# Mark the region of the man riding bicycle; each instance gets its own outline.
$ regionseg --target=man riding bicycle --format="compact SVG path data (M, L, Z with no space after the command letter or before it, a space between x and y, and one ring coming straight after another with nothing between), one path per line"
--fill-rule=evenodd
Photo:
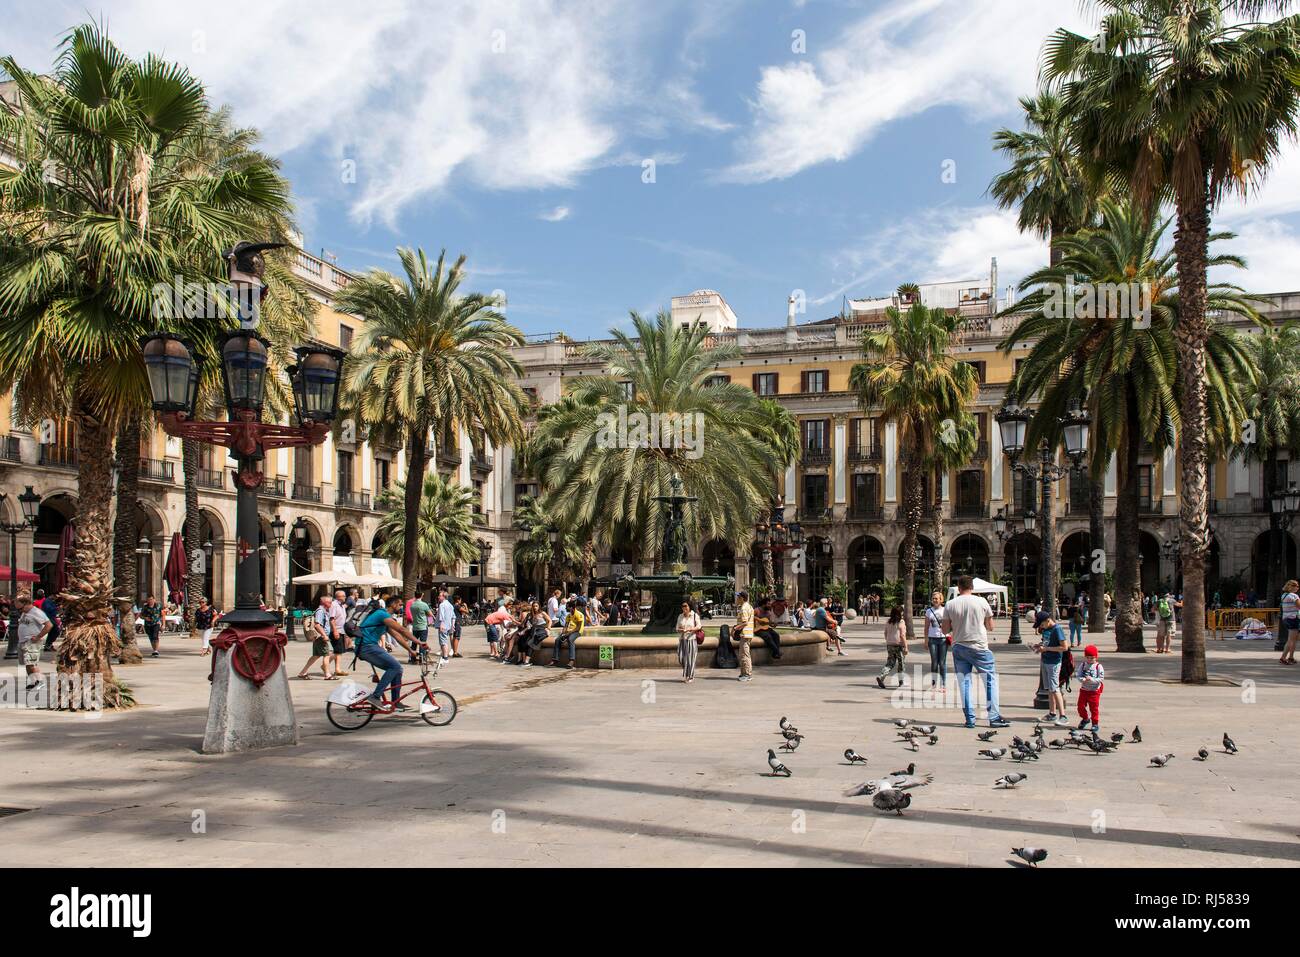
M390 595L383 606L377 607L366 615L359 626L356 648L356 656L383 672L375 691L365 700L380 711L385 709L384 694L391 686L395 711L410 711L410 707L399 702L403 669L399 661L385 650L381 641L385 635L391 636L413 656L427 647L415 641L413 633L402 625L400 615L403 602L399 595Z

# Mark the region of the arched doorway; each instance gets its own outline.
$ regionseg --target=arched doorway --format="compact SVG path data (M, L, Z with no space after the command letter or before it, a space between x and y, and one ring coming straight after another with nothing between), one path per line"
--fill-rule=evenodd
M345 524L337 527L332 540L332 571L356 573L360 571L356 566L357 551L359 547L361 539L359 531L353 526Z
M1023 532L1008 540L1004 548L1004 569L1003 580L1013 589L1009 600L1018 604L1033 604L1038 598L1038 577L1041 542L1036 535Z
M935 588L935 575L937 550L933 540L922 534L917 534L916 543L919 552L916 563L913 593L913 606L920 607L918 603L923 602L928 604L928 596ZM905 543L900 542L898 553L899 582L905 578L906 568Z
M170 547L160 513L152 508L146 508L138 501L135 508L134 533L137 583L136 592L137 603L141 603L151 594L162 603L168 602L167 585L162 581L163 567L166 558L166 552Z
M849 603L850 607L856 607L859 596L875 591L879 593L885 577L885 568L883 544L873 536L865 535L852 540L849 547L849 565L851 577Z
M1068 597L1072 598L1088 589L1091 578L1092 555L1089 531L1077 531L1067 536L1061 543L1059 572L1061 589Z
M1257 536L1252 545L1251 554L1251 564L1254 575L1250 580L1258 598L1271 607L1275 607L1280 596L1268 595L1269 536L1271 531L1266 530ZM1294 537L1285 531L1282 536L1285 553L1283 580L1297 577L1297 549Z
M818 536L810 536L805 543L805 570L799 577L800 599L807 601L827 597L827 589L833 579L833 545L828 539Z
M200 508L199 540L204 560L203 593L214 607L221 607L221 600L224 595L224 570L225 561L224 546L225 538L224 527L219 515L208 509Z
M54 594L58 551L62 535L69 522L74 521L76 513L76 500L70 495L61 493L52 496L43 501L39 507L35 531L31 571L40 576L40 582L32 587L42 589L48 594ZM6 549L3 560L6 565L9 560L6 541Z
M706 543L701 552L702 559L701 563L703 575L734 576L735 572L735 552L726 541L719 539L713 539Z
M946 584L954 584L958 576L969 575L987 580L990 575L990 557L987 543L978 534L966 533L954 540L949 552L949 563L950 581Z
M1160 556L1161 552L1158 540L1149 532L1144 530L1139 532L1139 560L1141 589L1144 594L1150 595L1154 594L1161 584L1160 565Z

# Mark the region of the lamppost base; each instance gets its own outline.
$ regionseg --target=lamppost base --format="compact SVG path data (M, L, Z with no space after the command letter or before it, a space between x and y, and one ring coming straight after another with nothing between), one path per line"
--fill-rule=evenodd
M236 656L247 656L240 660L249 661L252 655L260 656L252 664L258 667L270 652L266 644L248 639L262 639L269 644L284 640L282 635L277 636L274 627L248 628L228 624L222 638L232 637L237 641L222 648L214 645L209 712L202 749L204 754L229 753L298 744L297 725L288 683L287 670L281 658L278 667L259 686L236 670ZM239 640L245 642L245 648L241 649Z
M1044 709L1049 707L1051 702L1049 694L1044 690L1040 684L1036 691L1033 703L1033 707L1037 709Z
M1017 645L1023 643L1020 633L1020 620L1021 616L1018 609L1013 609L1010 632L1008 640L1008 644Z

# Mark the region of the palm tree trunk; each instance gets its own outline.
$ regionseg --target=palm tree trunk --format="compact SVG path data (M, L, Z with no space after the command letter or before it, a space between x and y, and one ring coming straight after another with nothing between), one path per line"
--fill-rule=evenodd
M1285 549L1282 530L1279 521L1279 517L1270 507L1266 587L1266 604L1270 604L1280 597L1282 589L1282 569L1285 563ZM1263 489L1266 505L1270 504L1273 495L1277 489L1276 479L1278 458L1276 447L1270 447L1265 458Z
M142 662L142 655L136 641L133 607L138 585L137 579L136 530L135 514L138 491L141 420L133 414L123 421L116 440L117 473L116 510L113 529L113 580L114 602L118 612L122 647L119 660L123 664L138 664Z
M77 548L69 565L67 588L58 598L66 625L65 635L57 647L57 672L82 676L82 681L102 678L104 707L118 707L123 698L112 670L112 658L121 651L118 637L110 621L112 553L109 533L114 495L112 474L115 430L93 413L85 395L75 396L73 418L77 426L79 495L77 523ZM138 446L132 451L138 457Z
M774 560L773 551L769 548L762 549L763 560L762 565L764 577L764 583L770 588L774 590L775 586L774 569Z
M1138 417L1136 396L1130 383L1126 400L1127 423L1125 440L1117 456L1118 485L1115 517L1116 535L1115 597L1116 609L1115 633L1117 652L1144 653L1141 599L1139 540L1139 471L1138 466L1140 438L1135 427Z
M1208 336L1207 307L1207 250L1209 230L1208 188L1204 176L1194 188L1180 190L1176 198L1177 218L1174 245L1178 267L1180 308L1175 330L1179 377L1182 387L1179 404L1181 416L1179 458L1181 475L1180 532L1184 586L1183 591L1182 682L1204 684L1207 680L1205 656L1205 564L1209 549L1207 460L1206 344Z
M910 477L904 472L905 490L905 533L903 544L904 579L903 584L903 623L906 636L912 637L913 594L915 587L916 565L916 546L922 510L921 484L914 472Z
M1089 605L1088 628L1089 633L1103 633L1105 629L1105 611L1104 598L1106 589L1104 561L1101 573L1092 569L1095 563L1094 556L1099 549L1104 557L1106 553L1105 534L1105 517L1104 513L1105 495L1104 480L1098 481L1089 479L1089 537L1092 554L1088 556L1090 573L1089 584Z
M1055 480L1041 481L1039 528L1041 532L1041 547L1039 581L1040 599L1044 609L1055 618L1057 589L1056 547Z
M423 481L427 460L427 426L412 429L407 446L407 472L404 491L404 515L405 519L402 562L403 600L409 600L414 597L418 583L417 578L419 519L419 510L423 487Z
M935 516L934 520L935 540L935 552L933 585L936 590L946 591L947 573L946 544L945 522L943 512L942 482L944 470L940 467L936 472L934 479L935 494L934 499ZM929 605L927 599L923 607Z
M185 509L185 515L182 534L186 573L184 581L184 628L192 631L194 624L194 613L205 590L205 573L193 572L192 550L200 548L200 518L198 485L197 481L200 457L199 442L193 439L182 439L182 457ZM280 596L275 596L267 603L271 607L277 607ZM273 570L272 581L276 577Z

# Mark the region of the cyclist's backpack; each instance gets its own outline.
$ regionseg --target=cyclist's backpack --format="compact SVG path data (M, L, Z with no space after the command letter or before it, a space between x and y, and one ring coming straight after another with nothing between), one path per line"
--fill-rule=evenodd
M1172 617L1172 611L1169 601L1165 598L1161 598L1158 603L1157 608L1159 617L1167 619Z
M371 609L371 603L358 600L348 614L345 620L344 631L347 636L355 638L359 635L360 624Z

